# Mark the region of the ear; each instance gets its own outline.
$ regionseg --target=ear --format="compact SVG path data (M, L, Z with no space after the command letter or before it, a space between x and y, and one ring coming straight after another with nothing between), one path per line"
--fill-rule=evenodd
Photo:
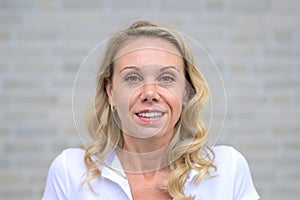
M105 87L107 95L108 95L108 100L110 105L114 104L113 103L113 99L112 90L113 90L111 82L108 82Z
M188 83L187 86L186 85L185 90L183 98L183 105L185 106L188 102L190 97L191 91L191 87Z
M185 106L187 104L189 96L188 93L190 93L186 91L184 95L182 105Z

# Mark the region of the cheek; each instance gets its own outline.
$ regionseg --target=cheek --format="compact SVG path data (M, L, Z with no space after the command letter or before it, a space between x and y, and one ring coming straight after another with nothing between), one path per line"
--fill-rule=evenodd
M170 98L168 103L169 103L171 109L174 115L179 116L181 114L183 101L182 100L181 98L178 98L178 96L173 97L175 98Z
M169 89L169 90L165 92L165 94L169 94L165 97L171 102L172 102L172 105L181 106L183 105L181 104L183 104L185 100L186 92L184 88L178 87L179 88L175 88Z
M127 113L126 116L127 115L130 108L133 104L134 103L133 99L134 93L130 90L127 88L123 87L119 87L115 89L113 95L114 101L117 107L118 113L121 115L125 115L125 113Z
M184 95L182 91L181 90L173 91L175 90L170 91L170 90L163 93L163 98L164 100L168 105L171 111L173 116L176 118L178 118L180 116L182 109L182 108L184 101Z
M183 106L185 104L186 100L186 92L184 89L180 89L174 90L171 92L169 94L166 98L168 102L167 102L171 110L172 119L176 122L177 122L181 115Z
M119 110L119 108L124 106L125 104L126 106L129 98L126 92L122 91L124 92L120 91L115 91L113 98L114 98L114 101L118 108Z

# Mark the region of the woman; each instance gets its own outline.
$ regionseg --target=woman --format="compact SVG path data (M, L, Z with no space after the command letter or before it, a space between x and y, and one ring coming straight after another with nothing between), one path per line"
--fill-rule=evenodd
M200 112L209 96L209 90L204 78L199 71L191 49L183 37L174 30L146 21L138 21L128 28L117 33L111 38L103 57L98 74L94 110L95 116L91 115L88 125L90 134L93 141L90 145L83 149L68 149L62 152L53 162L50 168L43 199L135 199L237 199L260 199L254 187L248 165L243 156L232 147L222 146L210 148L206 145L207 132L201 118Z

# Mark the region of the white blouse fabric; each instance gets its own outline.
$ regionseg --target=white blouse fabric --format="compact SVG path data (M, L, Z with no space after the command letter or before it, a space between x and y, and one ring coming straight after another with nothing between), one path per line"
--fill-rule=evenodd
M81 184L86 176L86 167L84 163L84 158L85 150L77 149L65 149L52 163L49 170L44 194L42 199L45 200L132 200L129 183L125 177L114 171L104 166L101 167L101 177L93 179L91 185L95 192L93 193L86 183L81 189ZM236 150L232 147L226 146L217 146L213 148L215 155L215 164L217 168L213 178L203 179L198 185L194 185L194 178L198 173L192 169L185 184L184 190L187 195L194 196L196 200L258 200L259 196L254 186L248 164L245 158ZM120 167L120 163L115 153L110 156L109 162L112 166L117 165Z

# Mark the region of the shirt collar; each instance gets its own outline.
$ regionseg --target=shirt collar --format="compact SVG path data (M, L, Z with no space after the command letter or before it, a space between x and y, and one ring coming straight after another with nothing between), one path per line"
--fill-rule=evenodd
M127 181L126 174L118 157L116 153L116 151L113 151L107 160L107 162L108 166L102 166L101 171L102 169L102 175L107 178L109 178L105 176L108 175L109 175L109 177L113 174L119 175L122 179L126 179Z

